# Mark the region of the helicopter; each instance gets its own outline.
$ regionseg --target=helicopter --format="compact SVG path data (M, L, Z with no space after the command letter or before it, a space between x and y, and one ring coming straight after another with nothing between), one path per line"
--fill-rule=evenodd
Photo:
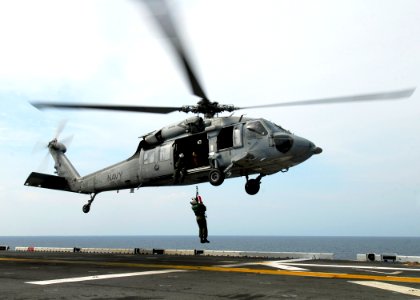
M60 109L94 109L99 110L165 114L176 112L193 113L193 116L176 123L168 125L143 135L134 154L128 158L118 163L84 176L80 175L65 154L67 150L64 142L58 139L58 135L48 143L47 148L54 161L55 175L32 172L26 180L24 185L90 195L90 200L82 207L83 213L88 213L95 198L101 192L129 189L131 191L142 187L175 186L190 185L207 182L214 186L221 186L225 179L245 177L245 191L252 196L259 192L262 178L280 172L286 172L292 167L304 162L314 155L321 154L323 150L308 139L296 135L276 124L263 118L250 118L243 115L238 116L232 115L236 110L292 106L388 100L410 97L414 93L415 88L385 92L319 99L240 107L222 104L210 100L199 79L165 0L143 0L144 4L150 11L157 25L168 41L186 77L193 95L200 99L195 105L175 106L171 107L147 106L107 105L93 103L31 102L33 106L39 109L55 108ZM223 117L224 111L232 114Z

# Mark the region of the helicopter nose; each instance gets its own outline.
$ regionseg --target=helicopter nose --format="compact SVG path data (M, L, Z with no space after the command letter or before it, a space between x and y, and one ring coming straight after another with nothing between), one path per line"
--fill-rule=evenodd
M309 142L309 146L310 150L314 156L315 155L322 153L323 149L319 147L315 146L315 144L314 143L307 140Z
M281 152L287 154L285 153L291 154L296 157L300 159L306 160L313 155L322 153L322 148L318 147L312 142L304 138L294 135L281 134L274 136L274 140L276 149Z
M297 136L293 137L294 141L292 151L293 155L297 158L297 160L303 161L309 158L313 155L322 153L322 148L318 147L312 142L304 138Z
M322 153L323 149L314 145L314 148L312 150L313 154L317 155L318 154Z

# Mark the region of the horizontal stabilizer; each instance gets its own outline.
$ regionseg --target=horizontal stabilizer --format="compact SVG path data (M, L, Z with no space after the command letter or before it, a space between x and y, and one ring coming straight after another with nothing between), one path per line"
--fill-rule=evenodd
M27 179L25 183L26 186L31 186L44 188L49 189L68 191L71 191L70 187L67 181L64 177L57 176L45 174L40 173L32 172Z

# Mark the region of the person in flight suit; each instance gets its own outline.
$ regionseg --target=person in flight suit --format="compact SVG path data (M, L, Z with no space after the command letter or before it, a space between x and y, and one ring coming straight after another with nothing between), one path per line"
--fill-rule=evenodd
M178 159L175 164L175 168L174 181L175 184L184 182L183 181L185 176L186 170L184 155L183 153L180 153Z
M201 197L202 196L197 195L196 197L192 198L191 202L190 200L191 207L196 217L197 223L199 228L199 232L200 242L203 243L210 243L207 238L208 234L206 218L205 211L206 213L206 207L203 203Z

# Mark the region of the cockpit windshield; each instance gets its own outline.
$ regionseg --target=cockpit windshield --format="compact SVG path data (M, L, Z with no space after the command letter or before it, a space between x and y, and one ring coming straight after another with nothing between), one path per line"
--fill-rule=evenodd
M264 136L267 135L267 131L266 129L259 120L254 120L256 121L251 121L246 124L246 128L251 131L259 134Z
M267 124L267 128L268 126L272 132L284 132L290 134L292 133L290 131L283 128L281 126L269 121L265 120L264 119L266 126Z

